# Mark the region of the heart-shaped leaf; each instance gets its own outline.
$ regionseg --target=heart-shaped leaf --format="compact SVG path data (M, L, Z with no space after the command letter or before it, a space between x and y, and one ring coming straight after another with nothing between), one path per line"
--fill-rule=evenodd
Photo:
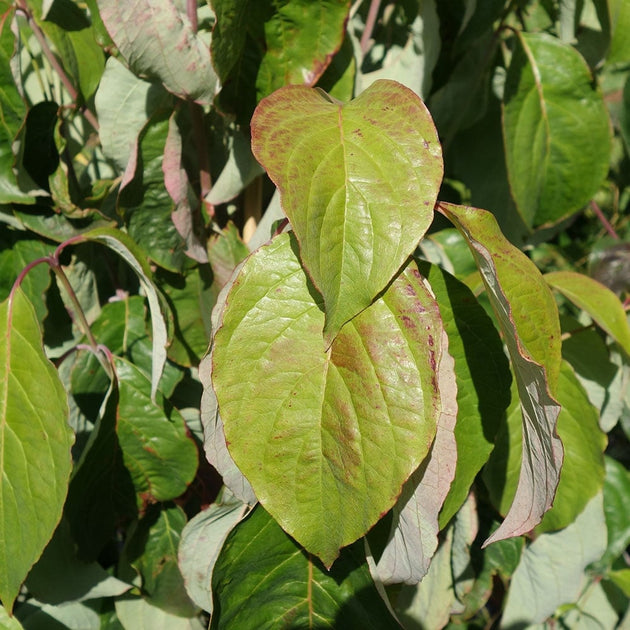
M393 81L378 80L353 101L345 105L334 101L323 92L302 86L290 86L277 91L261 102L252 118L252 150L280 191L283 209L290 220L299 243L301 259L316 287L323 295L326 314L326 336L329 344L344 323L366 308L397 272L429 227L443 172L441 148L431 117L423 103L412 91Z
M297 257L295 237L283 234L248 258L228 295L222 323L215 336L213 351L213 380L228 446L236 463L252 485L258 499L287 532L330 567L341 549L363 535L396 500L405 481L425 458L434 439L442 404L437 382L443 354L441 320L437 305L414 262L400 275L380 298L343 328L328 349L323 341L324 316L321 297L312 286Z

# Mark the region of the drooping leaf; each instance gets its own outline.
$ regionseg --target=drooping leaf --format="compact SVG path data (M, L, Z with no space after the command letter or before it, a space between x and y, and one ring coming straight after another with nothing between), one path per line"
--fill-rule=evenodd
M172 272L181 272L184 267L186 243L180 235L171 219L175 205L165 186L164 175L162 168L169 126L167 112L159 112L147 122L138 140L138 157L136 162L129 162L119 197L119 208L124 213L129 234L149 255L159 265Z
M257 497L285 530L330 567L342 547L362 536L394 504L403 484L428 453L434 437L441 404L436 380L443 354L441 320L436 305L413 262L377 301L344 327L328 350L323 341L324 315L320 298L299 262L295 237L283 234L248 258L229 293L221 327L216 332L213 349L213 380L229 449L236 463L252 485Z
M178 565L177 555L182 532L187 520L186 514L181 507L171 504L160 507L152 507L130 532L123 553L123 560L129 563L140 574L143 592L148 602L170 613L183 617L194 617L199 611L187 595L183 578Z
M604 475L603 451L607 441L605 435L599 427L597 414L568 364L563 363L556 395L562 408L558 417L557 430L563 444L565 457L553 505L536 528L537 533L556 530L567 526L581 513L587 503L602 487ZM511 404L506 420L506 426L497 441L497 446L486 469L484 477L492 498L502 515L507 513L516 492L523 449L520 418L517 404Z
M97 562L85 562L77 559L75 546L67 520L63 518L60 523L52 539L29 574L26 582L29 593L40 601L51 604L61 604L73 601L82 601L104 597L116 597L131 589L132 585L124 582L111 575ZM63 567L63 579L59 579L59 567Z
M98 0L100 16L117 47L136 75L159 79L168 90L180 98L192 100L202 104L210 104L214 96L216 77L211 61L209 48L199 35L195 33L186 12L184 3L173 0L137 0L132 3L119 0Z
M116 433L116 416L118 405L118 389L110 382L110 387L100 409L97 421L84 448L81 456L75 465L70 483L65 510L65 515L69 522L79 557L85 561L95 561L108 541L114 536L117 522L135 517L137 512L134 487L128 470L124 467L122 454Z
M11 70L11 62L15 49L15 37L11 27L14 16L15 8L14 3L9 0L1 0L0 6L0 81L3 87L0 95L0 204L7 204L11 203L34 204L36 199L20 188L16 175L13 170L16 160L11 147L23 124L26 114L26 106L14 82Z
M585 275L569 271L557 271L545 274L544 278L549 285L561 293L577 306L584 311L606 332L621 346L630 357L630 326L623 305L617 296L608 288L599 282Z
M501 340L489 317L468 288L437 266L419 262L420 271L428 280L439 304L446 332L449 338L449 353L455 358L455 374L457 381L457 396L458 420L455 426L455 435L458 447L456 471L452 486L440 514L440 526L444 527L465 500L475 476L487 460L494 446L494 439L510 401L510 382L511 376Z
M248 507L225 491L221 501L212 505L207 509L194 516L186 525L182 531L178 554L179 566L184 577L186 589L190 598L202 609L211 614L213 610L212 593L212 573L223 544L228 534L243 517Z
M19 287L0 306L0 460L1 464L0 499L0 599L10 612L22 582L50 539L61 516L72 464L71 451L74 436L67 422L68 412L67 396L56 371L43 352L41 331L33 307Z
M527 532L539 523L544 513L551 506L559 479L563 456L561 443L556 433L556 423L560 407L552 395L557 385L561 359L561 336L556 304L548 287L533 262L504 238L491 214L478 209L442 203L437 207L458 228L468 241L481 273L490 300L509 352L519 393L523 422L522 429L524 446L518 484L513 503L502 524L484 544Z
M183 418L177 410L165 408L163 398L159 390L154 402L151 397L151 382L136 366L115 356L114 360L119 390L119 402L117 422L117 432L125 465L130 474L140 502L166 501L177 497L183 493L195 476L198 461L196 447L189 435Z
M211 44L212 57L222 86L217 102L221 110L236 114L237 122L248 124L257 102L275 90L289 84L304 84L312 87L322 75L341 46L350 4L349 0L324 0L314 3L309 0L293 0L281 3L270 0L249 0L235 4L229 0L212 0L216 21Z
M384 584L397 583L416 584L426 575L433 555L438 546L438 516L453 481L458 453L454 431L458 412L456 401L457 385L453 379L454 361L447 351L449 344L447 333L443 332L443 342L444 353L437 379L437 386L440 393L442 411L438 420L436 435L429 455L407 482L393 510L393 520L389 539L376 565L375 577Z
M154 397L166 362L166 346L168 342L168 336L167 319L169 310L161 294L153 282L151 270L147 261L141 250L128 235L121 231L108 228L97 228L83 234L81 238L88 241L96 241L105 245L118 254L135 272L147 298L151 315L151 328L153 332L153 342L151 380L151 397Z
M217 560L212 577L212 587L215 609L210 628L214 630L238 628L242 630L258 630L276 628L311 628L328 627L366 630L398 627L377 591L370 576L360 542L344 550L332 569L328 571L312 556L299 547L259 505L229 535Z
M166 140L162 165L165 187L175 204L175 208L170 216L177 230L186 243L186 255L200 263L206 263L208 259L205 243L204 228L201 224L200 201L194 190L184 166L183 143L182 135L177 122L176 111L169 119L168 134Z
M95 96L95 104L99 122L99 136L105 155L115 163L120 173L125 173L129 162L136 160L138 138L144 126L156 111L170 102L171 98L158 82L149 82L138 77L126 68L121 61L112 56L108 60L98 89Z
M560 605L575 601L583 588L584 569L601 556L606 546L606 532L601 492L590 501L574 522L559 532L540 535L523 553L520 563L512 577L502 619L502 627L527 626L545 621Z
M531 34L518 32L516 46L508 71L505 86L503 116L507 168L512 193L520 214L530 228L553 223L575 212L587 203L596 192L607 175L611 148L610 122L601 92L593 87L593 79L585 61L573 47L545 34Z
M279 90L259 104L252 122L252 150L280 190L282 206L292 225L299 243L301 259L316 287L323 295L326 312L326 336L329 344L344 323L368 306L399 269L430 225L443 171L440 144L428 111L417 95L395 82L382 80L374 83L354 101L344 105L311 88L292 86Z

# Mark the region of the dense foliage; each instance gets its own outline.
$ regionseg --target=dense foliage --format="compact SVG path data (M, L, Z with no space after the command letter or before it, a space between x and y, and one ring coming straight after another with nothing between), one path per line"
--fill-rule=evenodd
M626 0L318 0L85 0L0 0L0 626L4 628L165 629L358 628L529 627L614 628L630 623L630 327L627 314L630 294L630 3Z

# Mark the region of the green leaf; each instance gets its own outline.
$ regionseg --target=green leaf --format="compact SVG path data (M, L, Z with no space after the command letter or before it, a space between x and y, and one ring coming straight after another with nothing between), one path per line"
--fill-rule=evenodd
M457 461L454 481L440 514L440 526L444 527L463 503L476 475L487 460L494 446L494 439L510 401L510 382L511 376L501 340L489 317L468 288L437 266L419 263L419 269L429 282L438 302L449 342L449 353L455 358L455 373L457 381L457 396L458 420L455 426L455 435L457 443Z
M350 4L349 0L321 0L315 3L308 0L291 0L280 3L270 0L246 0L235 5L231 0L211 0L216 17L211 46L212 56L222 87L216 103L223 111L236 114L237 122L248 124L257 102L275 90L288 84L305 84L311 87L321 77L342 44Z
M507 168L512 193L520 214L529 227L535 227L559 221L583 207L597 191L608 173L611 145L610 121L601 92L593 87L593 79L584 60L574 48L546 34L518 33L515 50L508 70L504 94L503 118Z
M578 307L583 310L606 332L621 346L628 356L630 356L630 326L623 305L617 296L608 288L599 282L585 275L569 271L558 271L545 274L544 278L549 285L561 293Z
M147 122L160 108L168 105L172 99L158 82L149 82L138 77L131 72L115 57L109 57L100 84L95 96L95 105L99 123L99 136L104 154L114 162L120 173L124 173L130 161L136 161L139 135Z
M87 17L81 8L71 0L54 0L47 13L44 20L37 20L40 26L48 38L52 41L67 75L74 85L84 102L91 98L99 83L105 64L105 56L103 51L96 41L94 32Z
M125 630L205 630L206 626L199 619L177 616L153 605L147 600L143 598L122 598L115 601L117 617Z
M524 627L545 621L562 604L574 602L578 597L583 587L584 573L585 568L600 557L606 546L606 535L601 492L588 503L585 509L572 524L559 532L540 535L523 553L521 560L511 580L502 620L502 627Z
M189 435L183 418L177 410L166 407L159 390L154 403L151 397L151 384L147 377L134 365L122 359L114 357L119 390L119 403L117 423L117 431L125 465L129 471L140 502L166 501L177 497L184 492L194 477L197 469L198 459L196 446Z
M251 483L258 499L288 533L330 567L342 547L362 536L396 500L404 482L426 456L434 438L441 405L436 381L442 359L442 324L436 304L415 265L411 264L378 300L344 327L328 350L323 343L324 315L320 298L297 259L295 237L281 235L247 259L229 294L221 328L216 332L213 348L213 381L230 451L238 467Z
M7 611L4 607L0 605L0 627L4 630L23 630L23 627L20 623L15 617L11 617Z
M162 507L151 507L146 514L129 534L124 551L124 560L130 563L141 576L143 593L149 603L173 614L184 617L194 617L198 610L186 593L183 578L178 566L177 555L182 532L187 520L186 514L179 506L168 504Z
M165 186L163 167L164 154L169 128L168 112L158 112L144 127L138 141L138 153L137 160L130 163L134 170L128 168L122 183L119 198L119 209L124 213L129 235L142 247L157 264L172 272L180 272L184 266L186 243L179 234L171 218L175 205Z
M382 80L376 82L356 99L345 105L334 102L323 93L306 87L291 86L277 91L259 105L252 121L252 150L280 190L283 209L290 220L300 246L300 257L315 286L323 295L326 312L326 337L329 345L343 324L367 307L378 293L382 291L412 252L430 225L443 171L440 145L428 110L413 92L394 82ZM288 152L280 147L293 147Z
M467 239L483 278L487 293L509 352L518 388L523 418L523 442L526 446L522 459L518 485L513 503L501 527L492 534L485 544L527 532L539 523L544 513L551 506L559 479L563 456L562 445L555 432L557 417L561 408L551 395L556 389L561 360L561 339L557 308L552 294L534 263L507 241L498 228L496 221L490 213L473 208L441 203L437 207L460 231Z
M630 473L623 465L610 457L605 457L606 473L604 488L604 507L608 537L608 542L606 552L601 561L606 564L612 564L626 549L630 541L630 506L626 498L630 495Z
M101 242L119 255L126 261L136 274L147 298L151 315L153 346L152 355L151 396L154 397L165 365L167 354L166 346L168 341L167 318L169 311L163 297L153 282L151 269L142 251L130 237L123 232L108 228L97 228L83 234L81 238L84 240Z
M113 538L118 522L136 517L137 510L134 487L128 470L124 467L122 454L116 433L116 417L118 406L118 391L112 383L100 409L97 420L79 460L75 465L70 483L65 511L80 558L86 561L93 561L98 558L106 543Z
M214 630L230 629L251 630L328 627L366 630L398 627L375 587L369 574L360 542L344 550L332 569L327 570L309 554L303 551L259 505L252 513L229 534L214 568L212 583L215 609L210 628Z
M630 7L625 0L609 0L609 5L611 29L612 33L610 46L607 57L607 63L613 63L628 62L630 59L630 44L627 37L628 29L630 29Z
M41 332L33 307L21 290L17 289L0 306L0 371L3 375L0 381L0 460L1 464L0 501L0 599L10 612L22 582L50 539L61 516L71 469L71 448L74 436L67 422L68 414L67 396L56 371L43 353Z
M150 0L142 0L132 3L121 0L98 0L100 16L114 42L132 70L136 75L159 79L167 90L184 99L189 99L202 104L210 104L214 96L216 80L208 46L195 31L186 13L184 4L173 0L162 0L155 7Z
M224 491L220 502L212 504L208 509L202 511L193 517L186 525L181 534L181 540L178 553L179 565L184 578L187 592L191 599L204 610L211 614L213 610L212 592L211 587L213 570L224 542L228 534L243 517L245 512L248 508L239 500Z
M131 584L127 584L111 575L97 562L83 562L77 558L75 546L67 519L62 519L52 539L37 562L28 575L26 583L30 595L42 602L53 604L62 604L72 601L82 601L104 597L113 597L118 596L132 588ZM59 568L63 566L63 580L59 579Z
M28 194L20 188L16 175L13 170L16 161L12 149L12 145L23 125L26 114L26 106L15 84L11 69L11 62L15 49L15 36L11 28L14 16L15 7L13 2L9 0L0 0L0 83L3 87L0 93L0 204L18 203L25 204L35 204L35 197Z

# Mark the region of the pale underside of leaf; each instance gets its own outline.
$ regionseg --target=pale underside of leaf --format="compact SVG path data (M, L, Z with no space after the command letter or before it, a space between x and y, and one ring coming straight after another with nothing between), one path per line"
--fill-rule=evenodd
M560 407L549 391L556 386L560 363L559 347L560 333L556 307L548 288L534 264L502 236L492 215L484 211L441 203L439 208L456 226L466 238L477 263L511 359L519 393L523 423L523 453L519 480L514 500L502 524L486 541L483 545L528 532L538 524L552 503L559 480L563 457L562 444L556 433L556 425ZM535 335L538 325L540 338Z
M426 574L438 544L437 535L439 531L438 516L454 477L457 457L457 446L454 434L457 411L457 394L453 359L447 352L448 336L443 331L442 340L444 350L438 372L438 387L440 392L442 411L438 420L436 436L429 456L408 480L398 501L393 509L394 517L390 539L376 565L375 577L384 584L396 583L417 584Z
M374 304L344 327L331 347L326 349L323 338L324 318L320 299L296 257L294 237L283 234L248 258L228 297L221 328L216 333L212 355L213 381L230 453L251 484L259 500L289 534L330 567L342 547L361 537L396 500L404 482L427 454L432 444L441 407L436 374L443 355L441 322L437 306L413 263ZM236 366L233 356L249 357Z

